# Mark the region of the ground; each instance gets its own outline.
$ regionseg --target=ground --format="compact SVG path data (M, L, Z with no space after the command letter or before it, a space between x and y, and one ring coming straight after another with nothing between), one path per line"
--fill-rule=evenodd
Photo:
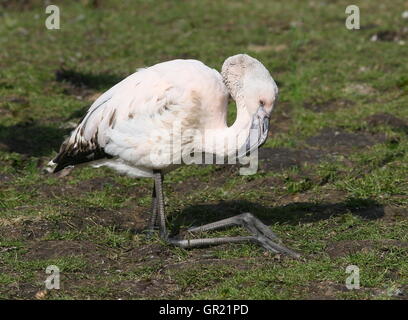
M45 29L45 6L42 1L0 1L0 270L0 298L27 299L220 299L408 299L408 153L408 66L406 62L408 23L402 16L408 5L405 1L382 2L354 1L360 8L361 30L347 30L345 25L347 1L178 1L54 1L61 9L61 30ZM108 170L83 167L58 175L43 174L42 168L56 153L60 144L96 97L137 68L176 58L196 58L218 70L227 56L245 52L257 58L270 70L280 89L280 99L272 116L270 137L259 153L261 159L258 174L240 177L237 166L185 166L166 176L165 189L169 226L173 231L250 211L278 234L288 246L303 254L300 261L266 252L255 244L233 244L201 249L185 250L169 246L156 237L150 238L143 232L149 219L152 180L126 178ZM61 289L45 291L46 268L54 264L61 269ZM360 271L360 289L348 290L346 267L356 265ZM239 228L215 233L219 236L245 234ZM235 106L230 104L229 121L234 122Z

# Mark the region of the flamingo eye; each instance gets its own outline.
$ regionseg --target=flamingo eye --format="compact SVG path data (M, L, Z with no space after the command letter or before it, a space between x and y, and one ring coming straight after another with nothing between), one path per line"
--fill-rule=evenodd
M263 100L260 100L259 103L260 106L263 107L264 107L265 103Z

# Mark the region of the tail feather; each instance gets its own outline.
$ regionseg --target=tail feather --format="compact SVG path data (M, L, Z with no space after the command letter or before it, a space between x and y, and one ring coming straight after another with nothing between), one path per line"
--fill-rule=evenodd
M104 152L103 148L95 148L97 149L81 151L75 150L74 151L70 150L62 149L58 155L52 160L48 164L46 168L47 172L56 173L62 170L67 167L73 167L73 166L106 158L113 158Z

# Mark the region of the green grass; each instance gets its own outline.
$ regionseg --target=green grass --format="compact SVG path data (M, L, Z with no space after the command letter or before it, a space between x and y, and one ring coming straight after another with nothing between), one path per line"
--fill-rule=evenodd
M408 22L400 17L405 1L396 0L380 9L375 2L355 1L360 8L362 29L351 31L344 27L347 1L321 3L305 1L182 1L101 1L96 9L90 1L57 1L61 14L61 30L47 30L44 25L45 7L42 1L32 0L22 4L0 5L0 201L0 298L33 299L36 291L44 290L45 268L53 263L62 270L62 288L48 293L48 299L156 299L165 298L219 299L389 299L402 298L391 293L401 289L407 299L408 201L408 107L406 45L393 41L370 41L371 35L384 30L396 31L407 42L408 35L402 31ZM247 176L215 166L185 166L168 174L164 183L169 224L172 230L210 222L244 212L251 212L265 222L293 249L303 254L303 260L297 261L267 253L254 244L226 245L205 249L185 250L167 245L156 236L150 238L142 232L148 218L152 180L120 176L106 169L76 168L69 176L60 178L42 173L41 168L57 151L72 122L77 122L95 98L138 68L177 58L195 58L219 70L225 58L238 53L248 53L263 62L277 82L280 90L279 102L272 116L271 135L264 147L287 152L319 152L330 157L302 163L280 169L265 169L265 161L255 175ZM338 145L312 145L310 138L318 136L323 128L333 128L355 138L367 137L375 142L362 147L348 148L346 140ZM346 290L346 266L360 266L361 290ZM245 234L238 227L215 232L215 237ZM372 117L386 113L394 117L392 123L372 121ZM235 105L230 103L227 121L232 124L236 116ZM280 164L293 160L288 155Z

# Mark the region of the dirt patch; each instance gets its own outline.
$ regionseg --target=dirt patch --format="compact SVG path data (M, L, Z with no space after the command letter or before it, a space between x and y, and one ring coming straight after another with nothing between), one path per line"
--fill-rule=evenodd
M283 179L275 177L266 177L264 178L259 178L252 180L247 181L244 183L240 184L235 187L235 190L240 192L244 194L246 191L261 190L269 189L268 191L268 195L269 197L273 197L274 191L276 188L281 188L284 183Z
M375 33L370 36L370 40L374 42L378 41L387 42L400 42L408 39L408 28L406 27L403 28L399 30L382 30Z
M125 266L130 263L132 264L143 263L144 266L149 265L153 265L164 262L167 258L172 256L170 250L165 246L158 244L147 244L149 245L144 245L137 247L132 248L121 253L121 257L120 258L123 263L121 263Z
M334 300L339 298L335 297L340 293L344 293L349 291L345 285L336 283L329 281L325 281L317 283L313 283L308 286L304 290L308 292L308 299L313 300Z
M332 112L340 109L352 107L355 103L353 101L344 99L331 99L324 102L308 102L304 104L304 107L309 110L319 113L324 112Z
M114 284L112 290L115 292L121 292L120 297L121 299L130 298L135 299L139 298L148 299L173 298L177 297L180 293L180 289L178 285L173 281L167 278L158 279L123 281Z
M22 106L29 106L29 99L28 101L25 97L17 96L9 96L1 98L0 97L0 102L5 103L3 102L7 103L8 102L18 104Z
M408 124L405 120L395 117L395 116L388 113L377 113L375 114L370 116L365 119L365 120L369 125L373 126L386 125L392 127L393 129L400 130L408 134Z
M324 281L320 282L315 282L311 283L307 286L302 286L300 287L302 291L307 292L307 300L334 300L341 299L341 295L350 292L344 283L337 283L330 281ZM387 295L391 297L399 299L403 299L404 293L403 288L393 289L389 289L369 288L362 287L355 293L367 294L375 299L375 297Z
M198 179L199 178L194 177L190 177L183 181L179 181L178 183L174 184L171 185L172 191L177 193L186 194L184 193L189 193L193 190L203 189L208 183L203 182Z
M230 178L238 176L241 165L239 164L227 164L223 165L216 165L216 168L214 173L210 176L208 185L212 188L216 188L221 186L225 184Z
M149 212L144 208L135 206L135 207L122 208L117 210L111 210L100 208L71 208L69 214L65 214L62 219L54 220L50 220L39 218L29 218L19 219L15 221L10 221L2 222L0 226L0 234L7 234L8 239L21 240L30 240L41 239L54 232L77 231L86 229L88 227L96 226L111 227L118 231L128 231L138 233L142 231L147 227L150 216Z
M94 207L96 208L85 208L77 209L67 217L64 221L58 222L59 226L59 230L81 230L86 228L89 226L98 226L111 227L119 231L129 231L137 233L142 231L147 227L150 215L146 209L140 207L124 208L113 210L103 209L105 208Z
M248 259L213 259L191 259L187 261L171 264L166 265L163 270L165 271L176 272L179 270L185 270L191 268L199 268L207 266L218 266L223 267L228 266L234 269L244 270L248 270L252 268L252 265L248 261Z
M324 202L337 203L341 203L346 201L348 193L344 191L340 190L330 189L332 190L325 190L324 194L323 192L319 194L319 198Z
M9 240L31 240L43 237L50 232L55 231L56 227L54 222L43 219L37 218L22 218L15 221L6 223L2 223L0 227L0 234L5 234Z
M327 245L326 251L331 258L337 258L342 257L360 252L365 252L373 250L377 248L381 250L387 250L391 247L408 248L408 242L404 241L392 240L382 240L378 241L370 240L344 240L342 241L332 242Z
M380 27L379 26L378 24L370 23L368 24L361 24L360 27L361 30L368 30L376 28Z
M29 242L27 248L27 252L24 256L25 259L30 260L34 260L57 259L62 257L79 256L85 256L91 258L92 262L96 262L96 258L100 256L97 254L98 250L97 246L93 243L88 241L80 241L58 240L50 240L48 241L33 241Z
M28 110L30 106L30 102L26 98L18 96L5 96L7 97L0 98L0 115L1 117L12 116L17 116L23 112Z
M318 150L314 150L306 148L298 150L280 147L274 148L261 148L258 155L260 160L262 160L260 167L262 170L269 171L277 171L286 169L293 166L299 166L299 167L308 163L316 163L322 160L326 155L325 153Z
M408 219L408 209L404 208L394 207L390 206L386 206L384 209L384 214L383 219L388 222L394 222L403 220Z
M284 133L288 132L292 122L290 115L292 111L292 107L289 103L285 102L281 103L278 103L276 107L273 111L271 117L270 126L271 130L269 132L269 137L272 137L280 133Z
M2 183L6 183L11 181L15 178L10 174L0 173L0 182Z
M170 186L172 192L183 194L188 194L196 190L203 190L208 187L215 188L222 186L230 178L239 175L240 164L225 164L223 165L215 165L215 171L208 176L200 179L194 176L190 177L183 181L179 181L179 182Z
M60 184L56 185L50 185L42 184L38 189L40 194L46 197L80 197L87 193L97 191L103 191L108 185L113 188L115 193L128 195L131 197L124 204L125 207L113 210L100 207L82 207L60 208L64 215L64 219L60 221L56 222L60 230L75 229L80 230L89 226L110 226L120 230L131 230L136 232L145 228L149 217L149 209L138 205L135 199L146 195L148 191L141 187L122 188L123 186L115 182L113 178L109 177L99 177L87 180L74 185L65 182L71 177L63 177Z
M113 178L109 177L98 177L83 181L76 184L72 184L66 183L69 178L65 179L61 179L61 183L54 185L50 185L44 184L40 185L38 189L41 194L47 197L51 196L55 196L59 197L64 196L75 196L73 197L84 195L82 194L97 191L103 191L107 185L118 188L122 186L115 182Z
M306 192L292 194L290 193L286 193L277 200L277 204L279 204L279 206L284 206L292 204L301 203L307 203L316 200L316 195L312 192L308 191L304 191Z
M367 95L373 94L375 91L375 89L371 86L367 84L363 83L351 83L346 86L343 91L346 93L350 94Z
M11 284L10 284L7 289L8 293L13 297L15 298L26 299L34 299L35 296L39 289L39 286L32 283L20 282L16 282ZM40 286L43 288L44 286L45 285Z
M341 129L337 128L324 128L318 135L309 138L305 141L310 146L320 149L324 149L332 153L347 154L359 149L371 146L378 143L385 142L386 138L384 134L377 134L373 135L365 132L353 133L347 132Z

